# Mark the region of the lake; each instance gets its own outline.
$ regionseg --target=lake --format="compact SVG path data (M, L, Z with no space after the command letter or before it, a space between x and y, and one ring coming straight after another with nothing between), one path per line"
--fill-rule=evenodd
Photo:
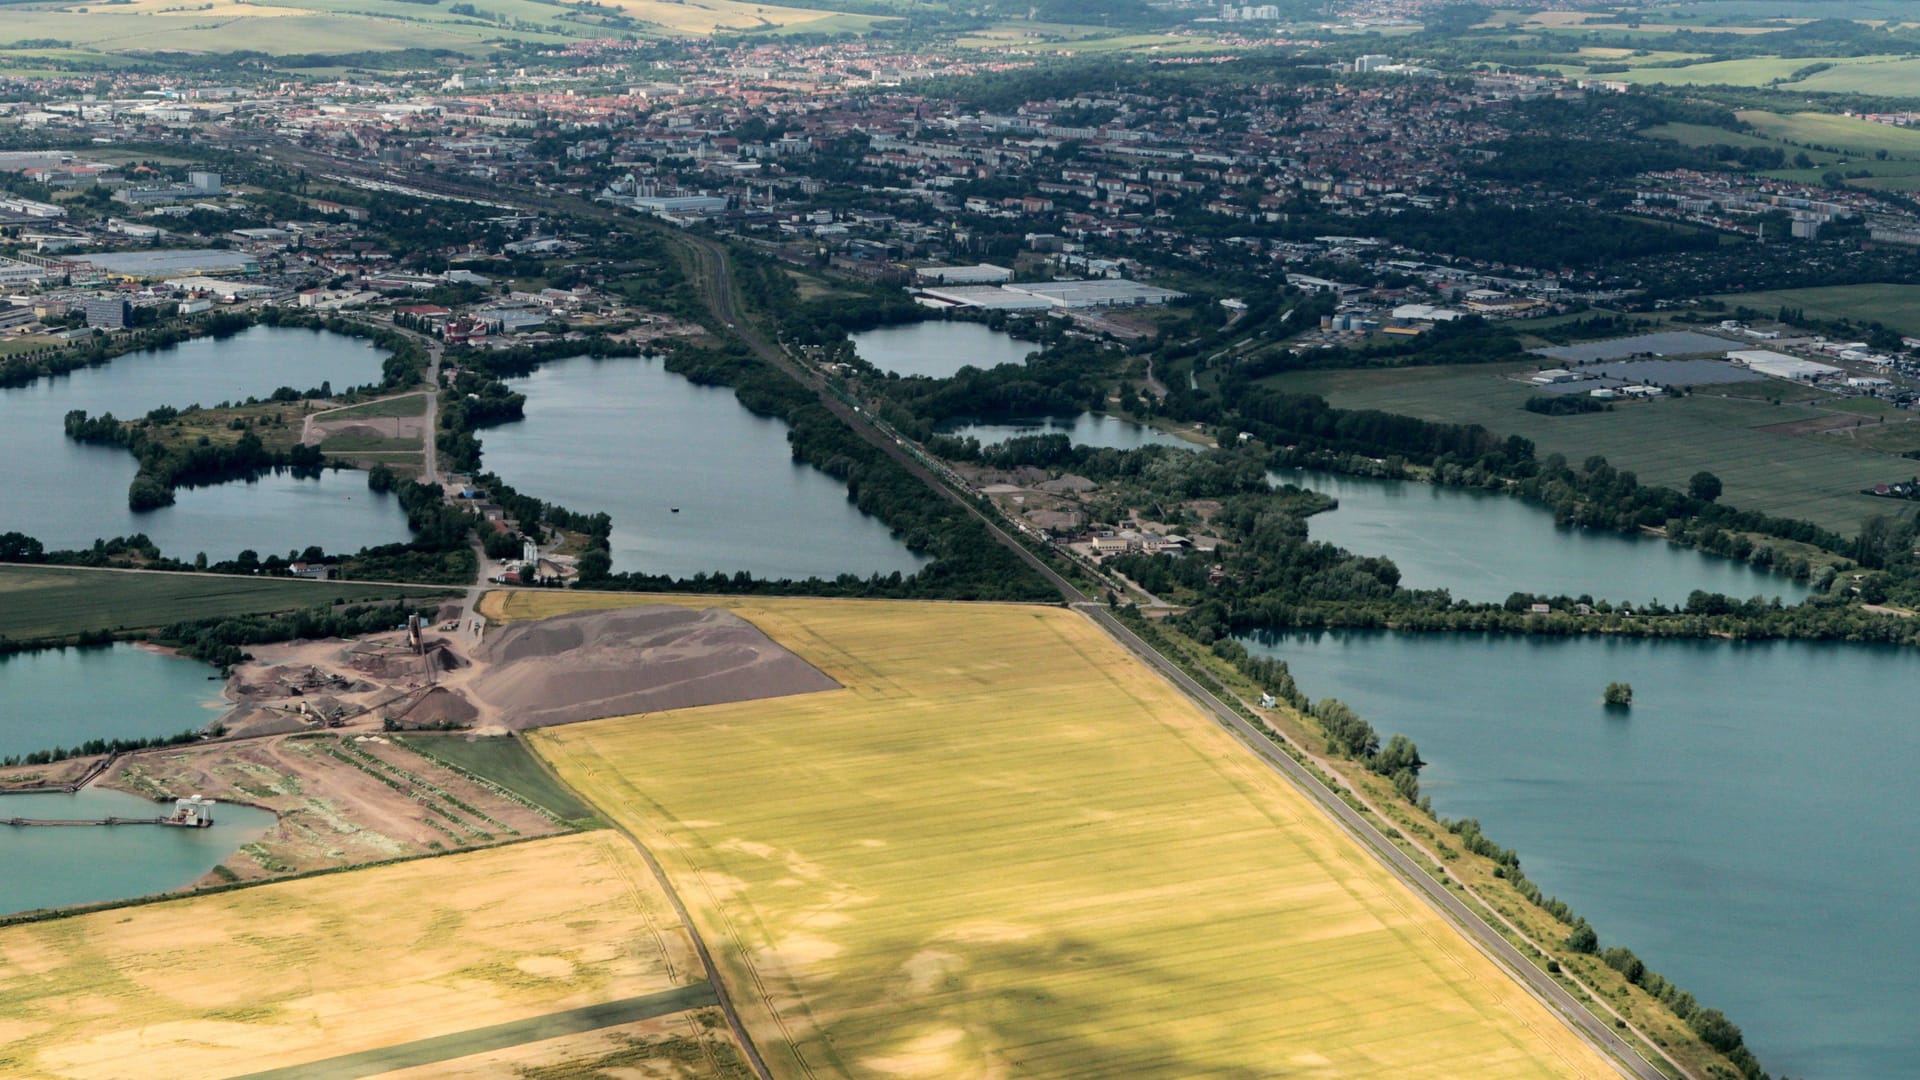
M1890 648L1798 642L1752 643L1351 632L1244 639L1252 651L1285 659L1307 696L1345 699L1382 733L1408 734L1429 762L1421 780L1437 811L1451 818L1478 818L1493 841L1517 850L1529 877L1591 921L1605 945L1627 945L1653 968L1740 1024L1761 1063L1773 1073L1844 1080L1909 1075L1920 1056L1920 939L1912 918L1920 871L1920 726L1913 722L1912 688L1920 684L1920 654ZM1625 713L1603 709L1600 693L1614 679L1632 683L1635 704Z
M212 667L124 642L102 647L46 649L0 656L0 758L76 744L88 739L138 738L171 735L208 725L230 706L221 696L222 681L207 679Z
M1150 445L1164 445L1191 450L1205 449L1202 445L1132 421L1093 413L1083 413L1073 417L1041 417L989 423L958 423L942 430L944 434L977 439L983 446L1002 442L1015 437L1061 433L1067 434L1075 445L1130 450Z
M483 466L523 493L582 512L608 512L612 518L611 552L614 570L688 577L701 572L742 571L765 578L912 573L927 561L908 550L885 525L851 504L845 484L792 458L785 423L748 412L727 388L698 386L666 370L659 358L578 358L548 363L529 376L509 381L527 396L524 420L482 431Z
M1029 353L1041 349L1039 344L1021 341L976 322L931 320L916 323L882 327L849 335L859 357L881 370L904 376L925 376L942 379L951 377L966 365L986 370L1005 363L1024 364Z
M1592 597L1618 602L1682 604L1695 589L1743 598L1760 595L1796 604L1811 592L1804 583L1736 561L1651 538L1557 525L1547 508L1501 493L1296 469L1270 473L1270 479L1330 495L1340 500L1338 509L1308 518L1309 536L1363 555L1388 557L1400 568L1402 586L1424 589L1447 588L1455 598L1497 603L1515 592Z
M0 875L0 914L140 897L186 887L245 845L258 839L277 820L272 812L255 808L222 803L214 810L214 825L201 829L142 826L84 827L17 827L0 824L0 854L7 871ZM45 819L82 819L108 817L152 817L172 813L172 803L157 803L118 791L90 788L74 794L0 796L0 816Z
M140 514L128 509L125 493L138 468L134 457L123 449L82 444L66 438L63 422L70 409L134 419L161 405L183 406L266 396L285 384L304 390L329 381L336 390L378 381L385 354L358 339L306 330L257 326L225 339L200 338L166 349L124 355L102 365L0 391L0 481L8 494L0 503L0 532L17 530L40 539L50 549L82 548L98 539L144 532L169 556L190 560L200 551L219 561L249 548L267 556L318 544L330 552L351 552L368 545L407 539L406 516L394 497L369 492L363 472L326 472L311 480L278 473L250 482L178 489L176 505ZM300 423L296 405L288 410L291 425Z

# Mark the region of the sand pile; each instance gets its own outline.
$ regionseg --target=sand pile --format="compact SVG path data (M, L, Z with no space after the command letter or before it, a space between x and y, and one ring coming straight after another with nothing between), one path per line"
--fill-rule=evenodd
M477 652L488 666L469 686L474 696L498 709L506 726L521 729L615 716L834 689L839 684L740 618L720 610L659 606L599 612L586 612L512 624L490 635Z
M463 726L471 723L478 715L478 709L461 694L444 687L433 687L396 718L404 727L431 727L452 725Z

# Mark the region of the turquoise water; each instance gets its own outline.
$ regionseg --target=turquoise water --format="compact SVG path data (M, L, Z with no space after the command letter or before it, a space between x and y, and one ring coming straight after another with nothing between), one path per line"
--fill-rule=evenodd
M103 647L51 649L0 656L0 758L76 744L86 740L166 736L208 725L229 706L221 697L222 682L208 680L209 666L124 643Z
M0 914L140 897L187 886L246 844L258 839L275 822L275 814L264 810L222 803L214 811L214 825L200 830L141 825L104 827L19 827L0 825ZM171 803L158 803L111 790L89 789L75 794L0 796L0 818L79 819L164 816L172 811Z
M966 365L986 370L1004 363L1024 364L1028 354L1041 348L1037 344L1018 340L1005 333L974 322L933 320L911 324L882 327L849 336L859 356L879 369L904 376L951 377Z
M975 438L983 445L991 445L1016 437L1060 433L1068 434L1075 445L1128 450L1150 445L1165 445L1192 450L1203 449L1200 445L1134 422L1094 413L1083 413L1074 417L1033 418L993 423L971 423L955 425L944 433Z
M97 539L145 532L167 555L188 560L201 551L219 561L248 548L269 556L317 544L334 553L407 539L406 516L393 496L372 494L362 472L326 472L311 480L273 474L251 482L179 490L174 506L138 514L128 509L126 492L138 465L124 449L82 444L66 438L63 422L70 409L134 419L162 405L182 406L266 396L285 384L303 391L329 381L335 390L378 381L384 354L358 339L312 331L259 326L225 339L199 338L168 349L124 355L102 365L0 392L0 532L19 531L38 538L50 549L82 548ZM298 406L289 408L289 424L299 424Z
M1537 638L1514 636L1327 633L1244 639L1253 651L1286 659L1305 694L1347 700L1383 734L1406 733L1429 762L1421 783L1440 814L1480 819L1490 838L1519 852L1528 876L1593 922L1605 945L1627 945L1655 969L1738 1023L1771 1073L1848 1080L1912 1075L1920 1054L1920 939L1912 920L1920 880L1920 733L1911 700L1920 680L1920 653L1855 645ZM1626 714L1603 709L1600 692L1615 679L1632 683L1635 703Z
M1401 571L1401 585L1420 589L1447 588L1456 599L1496 602L1518 592L1681 605L1695 589L1743 598L1759 595L1795 604L1809 594L1806 584L1741 563L1654 539L1557 525L1548 509L1505 494L1296 469L1270 473L1270 479L1334 496L1340 507L1307 519L1310 539L1332 543L1360 555L1389 557Z
M522 492L581 512L605 511L612 516L611 552L614 570L689 577L697 573L746 571L764 578L911 573L927 561L915 555L880 522L851 504L845 484L809 466L793 461L784 422L752 415L726 388L702 387L670 372L656 358L576 358L551 363L511 384L527 396L524 420L482 431L483 466Z

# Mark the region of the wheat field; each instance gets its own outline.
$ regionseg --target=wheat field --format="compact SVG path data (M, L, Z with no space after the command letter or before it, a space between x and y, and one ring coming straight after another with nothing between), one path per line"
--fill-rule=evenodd
M839 680L843 690L585 723L535 732L534 743L583 794L653 848L702 931L762 1052L779 1077L1614 1076L1614 1069L1285 782L1079 614L1056 608L892 602L516 594L489 598L492 612L510 618L638 602L727 606Z

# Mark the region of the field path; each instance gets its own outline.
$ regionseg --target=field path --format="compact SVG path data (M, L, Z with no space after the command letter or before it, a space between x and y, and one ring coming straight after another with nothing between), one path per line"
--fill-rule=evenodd
M529 1043L642 1021L714 1004L717 997L707 984L695 984L638 997L597 1004L532 1018L395 1045L313 1062L246 1074L232 1080L353 1080L399 1070L434 1064Z
M680 922L686 929L703 966L707 985L712 989L716 1002L726 1017L744 1057L759 1080L772 1080L772 1075L739 1015L700 930L663 868L649 849L623 824L616 819L611 821L612 827L624 837L645 862L671 904ZM529 755L554 781L589 805L595 805L561 776L542 753ZM477 608L470 604L469 611L474 612Z

